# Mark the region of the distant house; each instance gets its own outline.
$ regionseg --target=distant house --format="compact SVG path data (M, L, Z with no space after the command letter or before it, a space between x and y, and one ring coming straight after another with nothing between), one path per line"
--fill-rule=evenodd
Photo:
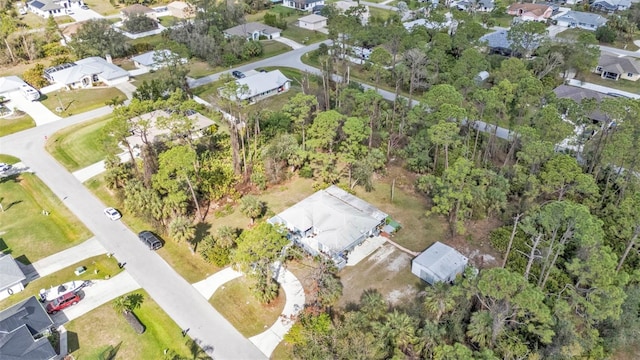
M49 341L47 337L51 332L53 322L37 298L33 296L0 312L0 359L7 360L50 360L56 358L57 354Z
M591 8L598 11L609 12L609 13L617 11L624 11L629 9L631 5L631 0L596 0L591 4Z
M274 70L269 72L263 73L261 72L254 75L248 75L241 79L235 80L239 87L237 96L232 96L232 100L246 100L250 102L255 102L265 98L283 93L289 90L291 81L278 70ZM226 96L223 92L222 87L219 90L221 96Z
M455 279L457 275L463 273L468 263L468 259L463 255L451 247L439 242L436 242L412 260L411 272L423 280L432 285L438 282L451 282Z
M67 14L67 10L70 10L74 8L79 8L85 3L81 0L35 0L27 2L27 8L32 12L37 15L47 18L50 16L55 16L53 17L61 16Z
M266 25L261 23L255 22L251 22L249 23L243 24L227 29L223 31L224 36L228 38L234 36L242 37L248 40L259 40L261 36L271 39L279 38L281 35L281 29Z
M0 254L0 299L5 298L24 289L24 284L27 279L17 263L11 255L4 255Z
M343 14L353 8L360 6L359 2L349 1L344 1L340 0L331 4L339 11ZM361 24L365 25L368 23L370 15L369 6L365 5L361 5L363 6L364 10L359 17Z
M483 35L478 41L486 43L489 53L502 55L505 56L523 56L527 57L531 55L539 46L541 42L537 41L531 42L528 49L525 49L526 54L520 54L515 51L512 47L512 42L508 38L508 30L499 30L485 35Z
M628 57L618 57L606 54L602 54L598 60L598 64L594 71L596 74L600 74L603 79L617 80L621 79L633 81L640 79L640 63L636 59Z
M560 85L553 90L557 98L562 99L570 99L579 104L586 99L593 99L598 103L607 98L611 98L611 96L605 94L597 91L574 86L564 85ZM591 120L596 121L605 121L607 116L598 110L594 110L591 114L588 115Z
M152 51L135 56L131 58L137 68L146 69L154 71L159 70L159 69L171 64L172 62L176 61L182 64L186 64L189 61L185 58L178 58L180 56L166 49L164 50L158 50Z
M557 25L561 26L565 26L571 28L579 28L594 31L601 26L605 26L607 19L597 14L584 12L574 11L570 11L554 19L557 21Z
M180 19L184 19L191 18L195 16L195 7L192 5L182 1L175 1L170 3L166 7L170 14L175 17Z
M312 15L305 16L298 19L298 26L305 29L312 30L318 30L327 27L327 18L323 16L315 14L310 14Z
M550 6L541 4L521 3L517 3L510 5L507 9L507 13L517 17L524 21L537 21L544 22L552 16L553 10Z
M476 7L476 11L485 12L491 12L495 9L495 5L494 0L478 0L477 3Z
M441 23L432 21L428 21L428 20L424 18L402 23L407 31L412 31L416 27L422 26L428 29L432 29L439 30L449 28L452 24L452 15L448 12L445 16L445 21Z
M330 187L315 193L268 220L271 224L284 226L289 232L289 238L314 256L321 254L335 261L339 268L345 265L347 253L371 236L378 235L386 220L388 215L372 205L345 191L335 186Z
M6 77L0 77L0 97L7 97L12 92L21 90L22 85L27 84L23 80L16 76L8 76Z
M45 69L44 72L44 77L53 84L61 84L65 86L69 89L91 87L101 83L108 86L113 86L128 81L129 77L129 72L111 63L100 57L90 57L71 63L67 63Z
M166 140L171 140L177 136L188 135L186 134L176 134L170 129L157 127L156 124L158 119L163 118L168 118L172 115L164 110L156 110L139 116L139 119L145 121L149 121L149 126L146 132L146 137L149 142L158 142ZM203 131L215 124L214 121L195 111L191 110L184 113L188 118L193 121L193 125L188 134L196 137L201 135ZM133 147L139 147L143 145L143 142L139 133L127 137L127 142Z
M283 6L288 7L294 9L305 11L310 11L317 6L321 6L325 5L325 0L284 0L282 3Z
M149 16L147 17L155 18L156 11L146 6L139 4L136 4L129 6L120 11L121 16L123 20L126 20L133 16L140 15Z

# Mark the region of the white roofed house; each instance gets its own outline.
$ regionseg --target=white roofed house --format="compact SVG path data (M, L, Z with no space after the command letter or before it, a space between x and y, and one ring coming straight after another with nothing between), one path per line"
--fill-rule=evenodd
M245 100L251 102L255 102L265 98L283 93L289 90L291 81L278 70L274 70L269 72L260 72L254 75L250 75L235 81L238 86L237 94L229 96L226 92L225 87L219 88L219 94L222 96L228 97L232 100Z
M428 283L432 285L438 282L451 282L455 279L457 275L463 273L468 263L468 259L463 255L451 247L439 242L436 242L412 260L412 273Z
M330 187L315 193L268 220L272 225L280 224L289 230L288 238L303 248L313 256L322 254L334 260L340 269L346 264L347 253L369 237L377 235L385 224L388 215L370 204L335 186Z
M135 56L131 58L137 68L146 69L154 71L158 70L161 68L171 65L175 65L176 63L185 64L189 61L185 58L181 58L176 54L169 50L159 50L151 51Z
M598 14L584 12L574 11L570 11L555 18L557 25L561 26L565 26L571 28L579 28L587 30L594 31L601 26L605 26L607 19Z
M327 18L321 15L311 14L312 15L305 16L298 19L298 27L310 30L316 30L321 29L327 26Z
M81 0L34 0L27 3L27 8L35 14L46 18L50 16L50 15L55 17L58 16L66 15L66 9L78 8L85 3Z
M248 41L253 40L259 40L261 36L271 39L280 38L282 30L271 26L256 22L248 22L250 23L241 24L223 31L224 36L227 38L234 36L242 37L247 39Z
M66 86L69 89L93 87L101 83L107 86L113 86L128 81L129 77L129 72L115 65L100 57L89 57L72 63L68 63L45 69L44 76L49 82Z
M311 11L314 7L318 6L325 5L325 0L283 0L282 5L290 8L305 11Z
M26 278L23 272L16 261L15 261L11 255L6 255L0 254L0 299L3 299L13 294L23 290Z

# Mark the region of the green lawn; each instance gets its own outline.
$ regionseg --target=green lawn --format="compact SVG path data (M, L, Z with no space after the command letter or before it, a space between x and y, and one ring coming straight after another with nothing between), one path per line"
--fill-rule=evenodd
M269 304L263 304L256 300L249 289L249 284L244 276L228 282L216 291L210 300L210 302L238 331L246 337L254 336L261 333L270 327L277 321L284 307L285 301L285 296L284 291L280 289L279 296Z
M16 293L8 298L0 301L0 308L4 309L25 299L32 296L38 296L40 289L47 289L71 281L96 280L105 280L107 276L112 277L122 271L117 264L117 260L113 257L107 257L107 255L100 255L86 259L45 277L37 279L27 284L22 292ZM74 270L83 265L87 270L79 276L75 275Z
M172 16L162 16L164 17L159 17L158 19L161 25L165 27L170 27L174 25L178 22L180 21L180 19L176 17Z
M44 184L36 175L29 173L23 173L18 176L5 177L0 182L0 199L5 211L0 213L0 250L10 253L24 263L28 264L80 243L90 237L91 233L84 226ZM42 214L42 210L50 211L48 216Z
M165 241L164 247L158 251L159 255L177 272L189 282L192 283L202 280L218 271L219 268L204 261L199 254L192 254L189 248L186 244L178 244L163 234L159 234ZM104 184L104 175L102 174L88 180L83 184L91 191L104 203L116 208L121 212L123 216L122 220L132 231L137 232L144 230L153 230L159 232L143 219L135 215L135 212L125 208L121 200L109 189Z
M170 349L182 356L191 359L201 359L192 355L186 344L187 339L180 334L182 330L153 300L144 290L138 290L133 293L141 293L144 297L144 301L139 309L133 312L145 326L147 330L142 334L137 334L131 327L122 315L114 310L111 302L97 308L77 319L65 324L68 333L69 345L69 350L75 359L100 359L100 354L110 346L117 347L117 354L115 359L163 359L164 349Z
M571 29L567 29L556 35L557 38L565 39L570 40L576 40L580 34L587 33L593 33L587 30L576 28ZM616 48L623 49L630 51L637 51L639 48L632 42L626 43L625 41L617 39L614 43L600 43L599 45ZM635 33L638 35L638 32Z
M118 14L121 9L120 7L115 7L107 0L85 0L84 3L89 6L92 10L97 12L104 16L109 15ZM117 3L119 2L114 2Z
M111 115L106 116L87 122L69 127L59 131L50 136L46 144L46 148L49 153L68 170L72 172L86 167L104 159L108 152L102 139L102 129L107 122L111 120ZM113 151L118 151L118 149L110 149Z
M369 7L370 18L371 17L376 17L381 19L384 20L388 19L394 12L390 10L382 9L381 8Z
M27 113L16 117L12 116L5 118L0 119L0 137L34 127L36 126L34 121Z
M107 87L109 88L94 88L70 90L59 90L42 96L41 101L45 106L53 112L63 117L67 117L76 114L85 112L105 106L105 103L116 96L126 99L126 95L116 88ZM57 112L56 108L62 108L63 112Z
M580 80L587 82L620 90L637 94L640 94L640 84L632 81L621 79L617 81L608 79L602 79L599 74L591 73L585 74L580 74L576 77Z
M19 22L23 24L27 27L31 29L34 29L44 27L46 23L46 19L35 14L29 11L27 14L19 16Z
M305 45L316 43L327 39L327 35L320 32L299 28L295 23L291 23L282 33L282 36L295 41L301 44L307 44Z

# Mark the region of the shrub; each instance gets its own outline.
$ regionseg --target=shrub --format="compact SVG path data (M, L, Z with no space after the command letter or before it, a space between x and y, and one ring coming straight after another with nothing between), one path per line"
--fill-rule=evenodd
M607 26L601 26L596 30L595 35L596 39L601 42L608 43L612 43L615 41L617 36L615 31L609 27Z
M123 22L123 28L130 33L136 34L156 29L159 27L157 21L146 16L141 14L137 14L130 17Z

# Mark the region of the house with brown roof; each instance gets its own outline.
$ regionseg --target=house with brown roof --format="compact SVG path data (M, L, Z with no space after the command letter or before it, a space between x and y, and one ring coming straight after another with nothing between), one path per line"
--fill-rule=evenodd
M144 15L155 19L155 10L143 5L139 4L135 4L130 6L129 6L124 9L120 11L121 16L124 21L131 17L137 15Z
M545 22L552 16L553 10L550 6L541 4L521 3L517 3L509 6L506 13L517 17L524 21L536 21Z
M602 54L599 59L598 64L594 71L596 74L600 74L601 78L606 79L617 80L621 79L633 81L638 81L640 78L640 63L635 59L628 57L619 57L606 54Z

